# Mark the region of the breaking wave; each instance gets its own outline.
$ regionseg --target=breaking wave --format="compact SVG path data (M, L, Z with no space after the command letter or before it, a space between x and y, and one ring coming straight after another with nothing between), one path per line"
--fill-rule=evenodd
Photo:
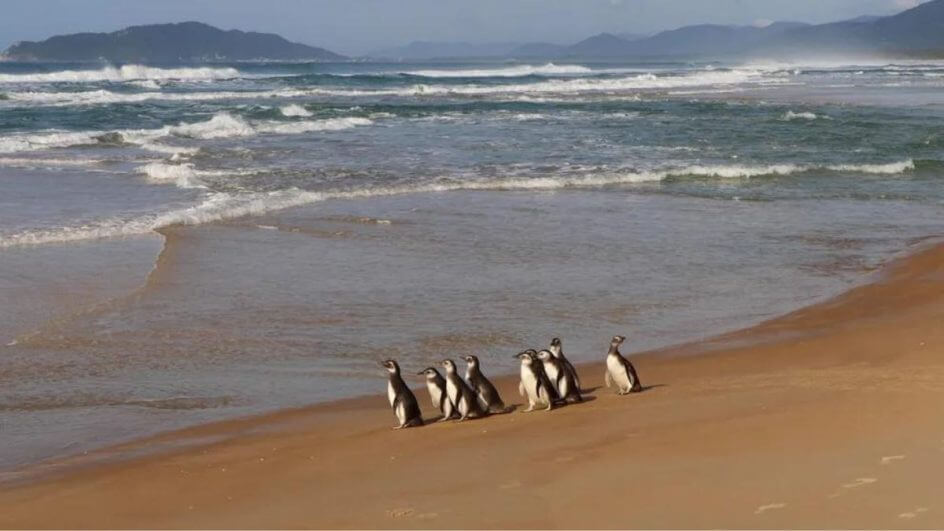
M780 118L785 121L802 120L815 120L821 117L812 112L806 111L800 112L796 112L789 110Z
M196 92L150 92L130 93L116 92L103 89L78 92L41 92L35 91L13 92L7 94L7 101L52 106L95 105L137 103L148 101L208 101L277 98L291 98L309 95L310 91L290 89L262 91L218 91Z
M177 186L181 188L200 188L204 186L197 181L197 175L191 164L181 164L149 163L139 168L140 172L147 176L149 182L162 183L172 182Z
M281 107L280 111L283 116L290 117L309 117L314 114L300 105L296 104L290 104Z
M107 66L99 70L67 70L55 72L44 73L0 74L0 83L45 83L68 82L76 83L89 82L125 82L143 80L205 81L240 77L239 71L234 68L197 67L189 68L159 68L132 64L119 67Z
M378 88L317 87L255 91L161 92L122 93L102 89L82 92L44 92L28 91L7 93L9 102L55 106L92 105L154 101L208 101L329 96L355 98L364 97L423 97L427 96L448 97L479 97L499 95L522 95L623 93L637 91L710 86L726 86L744 84L777 84L789 81L785 76L757 70L740 70L727 71L707 70L682 75L642 73L636 75L604 78L580 77L569 79L552 79L523 83L491 85L465 84L461 85L441 84L416 84L408 87Z
M203 202L192 207L130 219L112 219L77 227L26 232L0 237L0 248L139 235L172 225L196 225L261 214L332 199L353 199L414 193L426 193L468 190L550 190L571 188L596 187L663 181L673 178L692 177L707 177L733 179L786 175L817 171L881 174L897 174L916 169L913 159L885 164L799 165L790 164L750 166L744 165L689 166L649 171L621 171L561 177L531 177L470 180L443 179L425 184L321 191L308 191L295 188L271 192L235 194L211 191ZM152 179L192 187L201 173L190 165L151 164L143 167L142 172ZM226 172L206 172L218 175Z
M424 77L437 78L464 78L487 77L521 77L533 75L573 75L590 74L595 71L587 67L578 65L556 65L552 63L548 63L542 66L524 65L492 69L450 69L406 71L401 74Z
M204 122L186 123L154 129L146 129L109 131L85 131L81 132L51 131L0 137L0 153L12 153L89 145L105 145L132 144L148 150L173 154L196 152L196 148L190 147L171 146L154 142L162 138L171 136L198 139L214 139L262 134L297 134L319 131L333 131L372 124L371 119L356 117L336 118L295 122L265 121L252 122L226 112L219 112Z

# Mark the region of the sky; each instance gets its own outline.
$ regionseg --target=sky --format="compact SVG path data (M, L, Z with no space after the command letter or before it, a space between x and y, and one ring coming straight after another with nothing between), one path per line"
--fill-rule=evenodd
M1 0L0 5L0 49L20 40L41 40L52 35L85 31L113 31L130 25L197 20L226 29L240 29L277 33L293 41L327 48L342 54L357 55L418 40L434 41L493 42L546 42L569 44L598 33L650 33L696 23L759 25L772 21L830 22L865 15L889 15L916 5L923 0Z

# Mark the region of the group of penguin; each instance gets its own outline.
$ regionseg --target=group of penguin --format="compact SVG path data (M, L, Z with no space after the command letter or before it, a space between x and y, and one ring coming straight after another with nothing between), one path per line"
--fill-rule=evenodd
M449 359L442 361L445 378L433 366L416 373L425 377L432 404L442 413L441 422L453 419L463 420L480 417L493 413L509 412L495 387L482 372L478 358L471 354L463 358L467 364L465 381L458 375L456 363ZM555 405L582 401L580 381L575 368L564 355L561 340L553 338L548 349L539 350L529 349L514 355L520 362L520 374L519 393L528 400L528 408L524 412L533 411L537 406L550 411ZM424 424L416 398L401 376L399 364L394 360L389 359L381 362L388 372L388 398L399 423L394 429L419 426ZM625 336L613 336L606 356L605 387L615 386L619 395L643 390L633 364L618 351Z

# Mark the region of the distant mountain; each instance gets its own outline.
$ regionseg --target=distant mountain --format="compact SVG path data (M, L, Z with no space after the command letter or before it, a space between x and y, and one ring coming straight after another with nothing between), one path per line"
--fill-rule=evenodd
M374 51L367 54L369 58L382 59L405 60L421 60L455 58L503 57L509 55L513 55L512 51L519 47L522 43L495 43L477 44L461 42L414 41L405 46L391 48Z
M673 30L662 32L651 37L627 43L628 54L652 56L656 55L677 56L724 56L742 53L789 31L808 26L807 24L792 22L776 22L763 27L714 25L708 24L688 26Z
M868 20L857 19L829 24L817 25L790 31L764 45L766 50L783 54L798 53L821 53L901 55L944 55L944 0L933 0L895 15Z
M267 60L290 60L335 61L347 58L325 49L292 42L274 34L230 30L225 31L200 22L177 23L135 26L111 33L85 33L57 36L38 42L26 41L15 44L3 53L4 59L32 61L56 61L73 62L104 61L126 63L156 63Z
M854 18L843 21L843 22L854 23L870 23L884 17L880 16L870 15L863 15Z
M628 41L610 33L602 33L583 40L567 48L566 51L567 55L581 57L597 57L601 58L626 56L633 53L633 41Z
M687 26L646 37L618 35L603 33L588 38L570 46L531 44L516 49L512 55L517 58L525 57L551 59L574 58L580 59L649 58L663 57L736 58L761 57L805 58L835 55L864 56L887 55L944 55L944 0L933 0L893 16L862 16L834 23L814 25L796 22L777 22L763 27L704 24Z

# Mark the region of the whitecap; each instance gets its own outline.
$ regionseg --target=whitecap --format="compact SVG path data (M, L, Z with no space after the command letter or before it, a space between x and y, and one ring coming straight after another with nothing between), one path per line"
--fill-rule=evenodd
M488 77L520 77L532 75L577 75L593 73L592 69L579 65L556 65L552 62L544 65L523 65L489 69L451 69L406 71L401 73L415 76L435 78L465 78Z
M789 109L781 118L782 120L786 121L799 120L797 119L808 120L815 120L821 117L810 111L795 112Z
M107 81L114 82L125 82L139 80L166 80L205 81L240 77L239 71L234 68L227 67L160 68L134 64L130 64L119 67L107 66L98 70L66 70L54 72L34 73L0 74L0 83L43 83L70 82L74 83Z
M290 117L309 117L314 114L300 105L296 104L290 104L281 107L280 111L283 116Z

